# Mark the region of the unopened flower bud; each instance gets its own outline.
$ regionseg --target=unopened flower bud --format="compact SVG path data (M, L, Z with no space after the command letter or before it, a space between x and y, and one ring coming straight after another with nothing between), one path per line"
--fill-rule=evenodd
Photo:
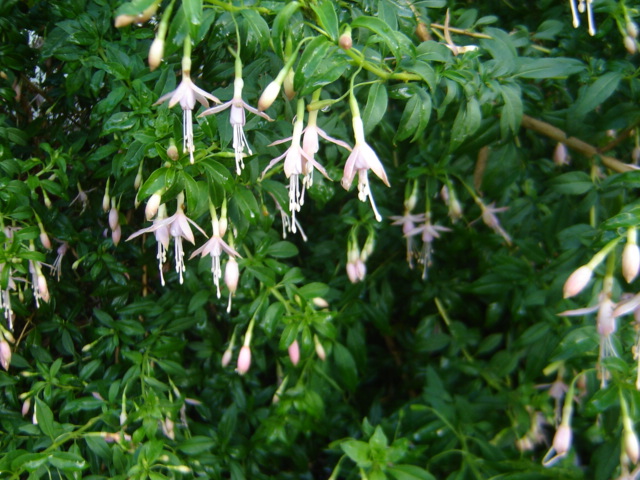
M299 363L300 357L300 352L299 345L296 338L291 344L288 348L288 353L291 361L294 366L295 366Z
M147 220L152 220L157 213L161 200L161 195L155 192L150 198L147 203L145 210L145 216Z
M227 230L228 226L228 220L226 216L223 217L218 220L219 230L219 234L221 237L224 236Z
M346 265L346 271L350 282L354 284L358 282L359 280L357 269L355 262L348 262Z
M350 50L352 48L353 44L352 38L350 29L348 30L343 33L339 38L339 45L342 49L346 50Z
M172 143L167 149L166 154L167 152L167 155L171 160L176 161L179 159L179 153L178 149L176 145Z
M637 25L634 21L630 20L629 20L626 25L626 29L629 36L635 39L638 35L638 29Z
M251 363L251 351L249 345L244 345L241 349L238 358L236 371L241 375L243 375L247 373L250 367Z
M566 424L562 423L557 430L554 437L552 445L558 457L566 455L569 450L571 446L572 438L572 432L570 426Z
M283 84L284 93L289 100L291 100L295 97L296 93L294 89L294 72L292 68L285 77Z
M110 207L110 198L108 190L108 186L106 191L105 189L105 193L103 197L102 204L102 208L104 212L105 212L109 211Z
M625 279L629 284L635 279L640 271L640 249L636 243L627 243L624 248L622 258L622 271Z
M261 96L258 102L258 110L263 111L269 108L273 103L276 99L279 93L281 86L278 82L274 80L266 87Z
M317 356L323 361L327 360L326 359L326 353L324 348L317 335L314 335L314 345Z
M136 20L136 16L132 15L121 14L116 17L114 22L114 26L117 28L121 28L127 26L131 24Z
M360 259L359 259L357 260L356 261L356 269L357 275L359 280L363 281L366 275L366 266L364 262Z
M149 66L151 71L152 71L159 67L162 61L164 50L164 43L165 45L164 38L156 37L152 43L149 50L148 59Z
M221 360L221 364L223 368L228 366L231 360L232 356L232 350L229 348L224 352Z
M119 214L117 208L113 205L109 213L109 226L112 231L114 231L119 225Z
M623 42L625 47L628 52L628 53L632 55L636 53L637 50L636 39L628 35L624 37Z
M328 302L323 298L319 297L314 297L312 300L313 303L316 307L321 308L328 308L329 306Z
M583 265L572 273L564 284L563 293L564 298L570 298L580 293L590 281L594 271L587 265Z
M49 302L50 297L47 284L46 279L42 273L37 273L37 288L39 297L46 302Z
M556 166L563 166L569 164L569 158L566 146L563 142L558 142L555 148L553 156L553 161Z
M140 187L142 183L143 178L142 173L142 169L139 169L136 176L134 180L134 188L136 191L139 190ZM135 201L138 202L137 198L137 194L136 197Z
M46 249L50 250L51 248L51 243L49 238L46 232L45 231L41 231L40 236L40 240L42 244Z
M9 344L6 340L2 339L0 341L0 365L7 371L8 371L11 361L12 354L11 349Z
M224 280L227 287L229 290L231 296L236 292L239 279L239 269L237 261L232 257L230 257L225 267Z
M121 226L117 225L116 229L112 230L112 240L114 245L117 246L119 243L121 239L122 232L121 231Z
M637 464L640 456L640 447L638 439L636 433L631 429L629 430L625 429L624 438L624 448L626 454L633 464Z
M23 401L21 412L22 416L26 416L30 410L31 400L32 399L28 398Z
M174 423L168 416L163 423L162 421L161 423L161 427L163 432L169 439L174 440L175 440L175 436Z

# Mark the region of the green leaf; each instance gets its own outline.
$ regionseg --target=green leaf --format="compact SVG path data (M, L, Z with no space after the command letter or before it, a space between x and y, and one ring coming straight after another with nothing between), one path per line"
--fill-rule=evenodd
M370 86L367 102L362 117L365 133L370 133L373 129L382 119L387 109L388 99L386 85L379 83L375 83Z
M182 0L182 7L185 13L185 20L193 26L196 25L200 25L202 18L203 5L202 0Z
M244 215L246 219L250 221L255 220L260 211L255 197L251 191L243 187L239 187L236 191L233 197L233 202L235 202L239 209Z
M477 99L472 97L467 100L466 106L461 105L453 125L451 136L450 151L454 151L465 139L473 134L479 128L481 121L481 116L480 107Z
M374 433L369 440L369 444L372 450L376 449L379 450L386 449L388 446L388 440L381 426L378 425L375 430Z
M331 43L324 37L317 37L306 46L305 50L300 59L294 75L294 89L301 95L306 95L311 93L317 89L333 82L340 78L348 66L344 53L338 47Z
M120 112L109 117L104 124L102 129L101 136L107 135L112 133L125 131L130 129L139 122L132 112Z
M572 123L577 122L581 122L588 113L592 111L614 93L617 88L619 83L623 76L620 72L607 72L599 78L590 86L581 90L577 100L569 112L569 117Z
M595 188L590 176L584 172L577 171L575 172L569 172L558 176L550 182L552 188L555 191L562 194L573 195L581 195Z
M348 389L353 391L357 384L357 370L355 361L350 351L340 343L335 343L334 348L334 353L333 357L338 371L338 377L343 385L347 387Z
M432 107L430 95L423 89L416 89L416 93L408 100L402 115L394 141L395 142L404 140L413 134L412 143L419 139L428 125L430 118Z
M179 444L177 448L182 452L188 455L197 455L207 451L211 451L215 447L216 443L213 439L203 436L194 436L190 438L185 440Z
M370 447L368 443L352 439L341 442L340 447L350 459L356 463L361 468L366 468L370 467L372 463L370 457Z
M49 455L49 463L54 467L67 471L80 471L88 467L88 466L84 459L78 455L70 452L54 451Z
M397 40L393 30L382 20L376 17L364 16L360 16L353 20L351 24L351 28L364 28L371 31L380 37L399 62L402 57L402 53L399 42Z
M296 1L293 1L286 4L278 13L273 21L272 34L272 38L273 44L276 49L278 54L282 57L284 57L284 43L282 38L284 33L289 29L290 21L291 16L301 7L300 3Z
M504 107L503 107L500 119L501 133L503 139L507 139L510 133L515 136L519 130L521 121L522 120L523 110L520 87L517 84L501 85L501 92L504 102Z
M296 246L292 243L287 241L279 241L269 246L266 251L267 255L277 258L289 258L298 255L298 250Z
M396 465L385 469L390 474L397 480L435 480L435 477L422 468L412 465Z
M35 401L36 418L39 426L43 433L53 440L55 436L55 432L54 419L52 411L46 403L36 396Z
M317 297L324 297L329 291L329 286L323 283L316 282L312 282L303 286L299 288L299 292L301 296L309 300L311 300Z
M584 71L586 67L582 62L576 59L562 57L550 58L536 58L525 57L517 59L517 70L513 77L520 77L530 79L539 79L562 78Z
M162 167L154 171L149 177L142 185L138 193L138 199L143 200L159 190L165 187L166 179L167 174L170 169L166 167Z
M321 0L318 4L310 6L317 15L320 27L328 34L332 41L337 43L339 34L338 25L338 20L335 9L335 5L333 1L325 0Z

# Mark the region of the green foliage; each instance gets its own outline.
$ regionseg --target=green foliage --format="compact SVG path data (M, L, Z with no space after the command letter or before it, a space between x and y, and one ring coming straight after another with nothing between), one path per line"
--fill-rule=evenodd
M634 256L640 208L637 198L640 118L637 47L632 24L640 10L624 0L593 0L596 35L585 24L574 29L569 2L354 1L228 2L217 0L67 0L60 2L6 0L0 6L0 156L0 386L0 478L178 479L188 478L428 480L438 478L635 478L633 444L639 408L637 322L623 315L637 310ZM594 273L575 295L562 286L580 265ZM561 422L572 425L573 441L566 450L554 435ZM312 152L307 140L319 127L319 150Z

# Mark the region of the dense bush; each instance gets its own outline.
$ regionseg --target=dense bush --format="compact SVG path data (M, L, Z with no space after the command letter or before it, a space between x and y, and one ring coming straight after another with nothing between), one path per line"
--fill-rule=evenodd
M639 453L635 427L640 408L639 298L634 297L640 256L636 243L639 132L636 3L620 0L540 1L367 0L347 1L95 0L6 0L0 4L0 274L1 335L0 474L3 478L166 478L297 479L636 478Z

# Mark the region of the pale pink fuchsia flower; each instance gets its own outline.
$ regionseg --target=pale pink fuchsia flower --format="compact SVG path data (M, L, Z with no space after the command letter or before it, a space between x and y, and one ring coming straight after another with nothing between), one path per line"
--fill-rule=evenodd
M4 311L4 316L7 321L10 330L14 329L13 328L13 312L11 304L11 298L10 291L15 290L16 286L14 279L12 275L11 267L7 267L5 263L0 263L0 275L4 268L9 268L9 271L7 287L5 290L0 291L0 306Z
M630 283L635 279L640 271L640 249L637 244L637 235L635 227L630 227L627 233L627 242L624 248L622 258L622 270L625 280Z
M188 223L190 223L206 236L205 232L194 222L185 215L184 210L184 197L182 193L178 197L178 202L176 213L170 217L162 219L160 213L151 227L142 229L129 236L128 241L145 233L154 233L158 242L158 257L162 283L164 286L164 279L162 273L162 264L166 259L166 253L169 243L169 236L174 238L176 271L179 275L180 283L183 284L183 274L186 270L184 262L184 253L182 243L183 238L195 245L194 235Z
M213 233L212 237L203 245L195 251L193 253L190 258L200 255L203 257L207 255L211 255L212 263L211 270L214 284L216 285L218 299L221 295L219 281L222 276L221 263L221 256L223 252L227 253L230 257L241 257L237 252L223 240L220 235L220 229L218 220L214 217L212 221Z
M39 307L39 300L41 299L46 302L49 302L50 297L46 280L42 272L41 266L40 262L29 260L29 269L32 279L32 285L36 306Z
M8 342L3 338L0 341L0 364L7 372L11 363L12 353L11 348Z
M295 233L299 231L302 237L303 241L307 242L307 237L299 221L295 217L291 218L289 216L284 210L274 196L272 194L272 198L274 199L276 209L280 212L282 224L282 233L283 239L287 239L287 232L291 232Z
M186 57L183 58L182 73L182 80L177 89L162 96L155 104L157 105L169 100L169 109L179 103L183 111L183 153L189 153L190 157L190 162L194 164L194 153L195 149L193 135L193 123L192 112L195 107L196 101L203 105L207 109L209 106L208 99L216 103L221 103L219 99L196 86L190 78L191 60Z
M244 345L241 349L238 357L237 366L237 371L241 376L247 373L250 367L251 363L251 351L249 345Z
M452 229L443 226L432 224L431 219L431 213L427 212L424 216L423 224L413 228L406 233L405 236L412 236L420 234L423 244L421 253L417 263L423 264L423 279L426 278L428 270L432 263L433 246L433 242L436 238L440 238L440 232L448 232Z
M559 460L567 455L571 447L572 439L572 431L569 424L562 422L555 433L551 448L544 458L543 463L544 466L551 466ZM555 455L549 456L555 452Z
M478 199L476 201L481 208L482 214L482 219L484 223L492 229L503 238L508 245L512 244L511 238L509 235L502 227L499 220L495 214L496 213L507 211L509 207L502 207L496 208L493 203L486 205Z
M373 149L367 144L364 134L364 128L362 120L359 114L353 116L352 123L354 131L355 145L346 162L341 183L346 190L350 189L357 171L358 175L358 196L361 201L366 202L368 198L377 221L381 221L382 218L377 209L370 188L368 177L368 171L371 170L381 179L386 186L390 186L386 173L382 164Z
M228 348L223 354L221 361L221 365L223 368L227 366L230 362L232 357L232 352L231 348Z
M571 164L570 163L570 158L568 154L567 148L565 144L561 142L558 142L554 150L553 157L554 164L559 167Z
M284 158L284 170L286 177L290 179L289 192L289 209L291 213L292 219L291 225L294 233L296 232L296 226L295 213L300 211L304 201L304 183L302 190L300 187L300 176L305 175L314 168L318 169L327 179L330 179L325 169L303 150L301 142L303 127L304 103L301 99L298 103L298 112L296 120L294 124L293 134L290 139L285 139L274 142L269 146L277 145L291 140L291 144L287 151L278 157L272 160L263 172L262 177L280 161Z
M329 136L324 130L317 126L317 122L318 110L312 110L309 113L306 127L303 132L302 149L310 157L315 160L314 156L319 150L319 136L326 140L349 151L353 150L347 143ZM303 171L304 177L303 182L305 188L310 188L313 183L313 179L314 163L303 161Z
M394 221L390 225L401 226L403 234L406 239L407 263L408 261L409 268L413 269L413 258L417 256L416 249L414 243L414 235L408 233L415 230L415 223L424 222L425 218L424 214L413 214L406 210L403 216L391 216L390 219Z
M244 166L243 160L245 147L250 156L252 153L243 130L246 122L245 110L246 110L269 121L273 121L269 116L244 102L242 98L242 91L244 83L241 77L236 77L234 81L234 94L232 100L218 106L209 109L203 112L200 117L221 112L230 108L230 120L233 130L233 145L235 154L236 168L237 175L240 175Z

